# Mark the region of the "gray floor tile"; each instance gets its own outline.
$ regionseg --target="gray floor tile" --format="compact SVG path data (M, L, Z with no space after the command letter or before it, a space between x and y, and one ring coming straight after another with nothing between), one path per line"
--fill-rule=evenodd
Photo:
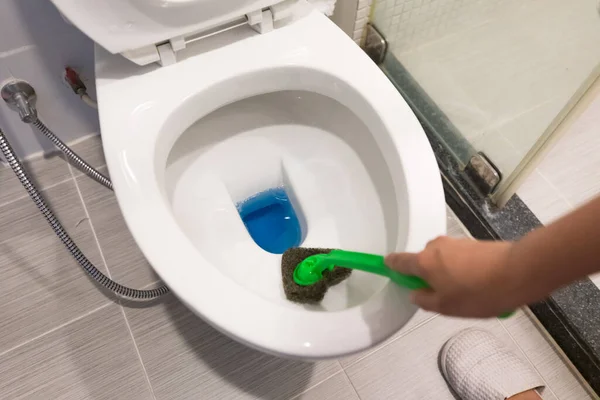
M382 348L388 345L394 341L406 335L419 326L429 320L435 317L437 314L419 309L413 317L404 327L389 339L381 344L363 352L340 359L340 363L344 369Z
M77 181L87 208L105 260L112 277L121 284L130 286L134 288L141 288L159 280L135 242L123 218L114 193L86 176L78 176ZM103 167L98 170L104 174L108 170Z
M438 368L438 353L444 342L461 329L473 326L481 327L490 331L511 347L516 348L515 344L499 322L495 319L487 320L475 320L448 318L440 316L421 326L404 337L399 339L346 369L348 375L359 396L363 400L378 399L388 399L419 400L423 399L454 400Z
M212 399L280 399L291 398L342 370L337 361L310 363L286 360L260 353L234 341L215 330L192 313L170 294L163 303L151 308L126 309L126 313L139 350L157 399L187 399L196 398L205 400Z
M91 135L72 145L71 149L76 153L90 165L97 169L105 165L106 165L101 139L101 135ZM73 167L73 171L76 176L82 175L82 172Z
M131 399L147 400L152 398L149 387L119 306L112 304L85 317L0 356L0 392L4 399L90 399L96 400Z
M29 176L40 190L72 178L68 166L58 155L54 155L47 158L39 157L33 158L23 163ZM14 200L28 196L26 191L20 183L13 171L8 165L0 165L0 206Z
M556 350L550 344L542 333L538 329L535 324L524 312L520 310L512 317L501 322L504 325L518 345L525 353L527 357L547 383L554 394L560 399L572 399L583 400L592 398L584 389Z
M37 336L105 304L108 300L84 273L57 237L29 198L25 198L0 207L0 305L0 321L2 321L2 333L0 337L0 353ZM64 227L88 258L100 268L104 269L95 240L73 181L71 180L44 191L44 195Z
M350 382L344 372L337 374L297 397L293 400L360 400Z

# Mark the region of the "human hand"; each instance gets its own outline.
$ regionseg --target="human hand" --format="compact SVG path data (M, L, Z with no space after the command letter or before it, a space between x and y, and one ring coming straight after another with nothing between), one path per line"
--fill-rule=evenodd
M449 315L467 317L492 317L514 309L528 301L527 294L528 288L518 270L509 267L509 255L513 246L512 242L488 241L477 241L469 239L456 239L448 237L440 237L427 244L426 248L421 253L394 253L387 256L384 261L388 267L408 275L414 275L422 278L430 285L430 289L419 290L412 292L412 301L423 309Z

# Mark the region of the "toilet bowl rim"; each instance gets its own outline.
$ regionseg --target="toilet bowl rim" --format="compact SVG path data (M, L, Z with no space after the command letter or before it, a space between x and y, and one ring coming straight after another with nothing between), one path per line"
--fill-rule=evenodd
M176 249L196 260L202 259L188 244L184 245L185 239L173 224L172 217L160 203L161 192L156 179L155 165L147 156L148 146L152 145L153 135L158 135L159 128L154 125L154 130L145 131L145 141L140 142L124 136L119 137L116 133L107 137L104 144L110 172L115 184L118 201L124 212L126 221L136 240L159 274L181 299L191 308L220 329L242 341L254 346L274 353L302 357L316 358L341 355L361 350L387 338L393 331L383 334L372 333L363 313L377 315L376 306L386 307L383 297L374 300L370 306L338 313L334 316L313 315L305 312L301 316L294 310L275 309L273 304L257 299L231 299L231 302L253 303L255 307L263 307L263 315L274 313L270 321L291 325L298 323L352 328L352 343L340 345L338 340L309 343L314 347L307 347L298 340L292 346L291 342L270 337L261 338L262 331L254 329L247 332L231 326L225 318L219 318L218 313L234 312L235 308L215 306L212 311L206 308L211 306L191 295L194 289L189 280L169 274L166 268L173 261L163 257L158 250L162 245L148 228L148 215L157 215L159 227L163 222L170 233L169 249ZM350 50L345 44L341 48L342 54L351 54L356 63L349 72L331 58L308 57L295 65L331 73L346 82L367 98L380 114L388 128L388 132L395 144L395 151L402 154L404 164L419 168L419 173L406 173L406 186L413 196L409 196L409 224L424 224L426 220L431 224L410 237L404 249L415 250L424 245L425 241L445 231L445 211L441 183L433 155L422 129L404 101L377 68L358 54L359 48ZM125 127L135 123L136 118L149 115L139 108L136 113L123 112L121 122ZM137 172L147 169L146 182L154 181L155 185L141 187L136 175L131 173L132 167ZM167 107L154 114L152 121L165 121L172 110ZM371 85L364 80L352 81L354 72L373 76ZM389 296L400 298L406 295L399 288L389 288ZM279 331L279 336L294 335L296 330L285 327ZM405 127L403 135L393 133L393 124ZM148 199L149 192L153 203L146 203L140 207L139 201ZM414 307L406 305L405 314L414 314ZM114 127L120 121L112 121L109 125L123 132L122 126ZM208 274L202 279L213 279L219 281L218 277ZM376 96L389 97L389 103L383 102ZM415 154L400 148L410 146ZM251 71L250 65L237 70ZM146 104L149 108L144 111L154 111L152 105ZM280 62L279 66L287 66L287 62ZM105 127L107 121L100 113ZM421 180L428 182L424 189ZM307 333L307 329L297 329Z

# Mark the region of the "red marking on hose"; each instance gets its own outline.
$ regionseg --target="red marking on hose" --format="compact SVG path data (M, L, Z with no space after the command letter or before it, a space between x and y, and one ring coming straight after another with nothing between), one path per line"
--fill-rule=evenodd
M75 93L79 94L81 92L86 92L86 87L75 70L67 66L65 69L65 79Z

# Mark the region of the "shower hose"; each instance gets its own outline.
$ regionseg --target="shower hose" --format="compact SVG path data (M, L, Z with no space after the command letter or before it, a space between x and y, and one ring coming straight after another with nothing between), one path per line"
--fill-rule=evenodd
M4 133L0 129L0 149L6 160L31 198L61 241L86 273L101 286L123 298L138 300L151 300L159 297L169 292L168 286L161 286L153 289L143 290L135 289L124 286L112 280L95 267L85 256L71 238L48 206L42 195L31 180L23 166L16 156ZM35 119L32 124L54 144L65 156L70 163L99 183L112 190L112 185L111 181L88 164L75 153L63 142L39 119Z

